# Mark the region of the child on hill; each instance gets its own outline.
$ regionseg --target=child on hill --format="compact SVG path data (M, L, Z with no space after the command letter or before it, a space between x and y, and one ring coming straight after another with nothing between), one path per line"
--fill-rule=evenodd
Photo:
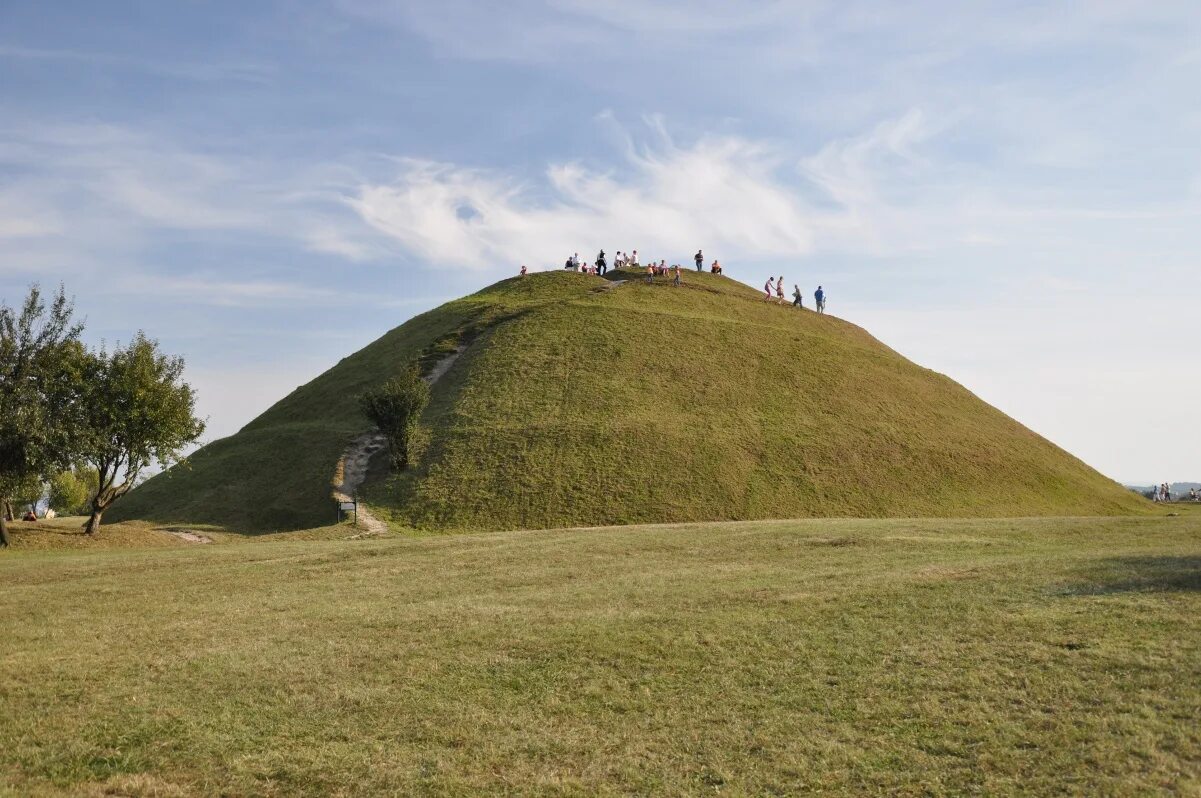
M654 264L648 264L646 267L646 282L652 285L655 272Z

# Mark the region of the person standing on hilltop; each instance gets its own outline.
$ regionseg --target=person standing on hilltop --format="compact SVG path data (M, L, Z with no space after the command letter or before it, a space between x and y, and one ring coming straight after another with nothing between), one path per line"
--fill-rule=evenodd
M793 301L793 306L804 310L803 301L803 296L798 284L794 284Z
M526 265L523 264L520 269L520 276L523 277L527 275L527 270L528 272Z
M673 264L672 270L674 274L673 285L677 287L681 286L682 282L681 277L681 268L679 264Z
M595 262L598 275L604 275L607 271L607 264L604 249L600 250Z
M694 257L695 265L697 272L703 272L703 265L704 257L701 250L698 250Z
M630 264L633 268L638 268L639 265L638 252L635 248L631 255L629 260Z
M820 284L814 294L817 313L824 314L825 306L825 292Z

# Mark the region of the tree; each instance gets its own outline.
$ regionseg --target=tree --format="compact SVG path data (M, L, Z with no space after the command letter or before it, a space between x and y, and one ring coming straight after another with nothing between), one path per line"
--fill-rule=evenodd
M397 377L390 380L377 389L365 393L360 396L360 407L365 416L374 423L387 438L393 467L398 470L404 470L409 464L412 434L419 417L429 400L429 386L420 376L418 369L414 366Z
M97 470L98 478L90 503L87 534L95 534L99 529L103 513L116 501L133 488L144 469L154 464L166 467L177 460L185 447L197 441L206 425L194 416L195 396L192 388L181 380L184 364L183 358L161 354L157 343L139 332L126 348L116 348L111 354L101 351L89 354L83 380L80 459Z
M21 488L68 466L71 459L75 427L70 421L77 404L78 370L83 349L78 341L83 326L72 322L74 308L61 286L48 307L37 284L31 287L19 312L0 302L0 505L7 506ZM0 547L9 545L5 513L0 511Z
M45 485L37 474L30 474L21 480L9 481L4 492L8 498L4 499L4 506L0 510L4 513L5 520L10 521L21 518L26 507L32 505L36 506L40 501L45 491Z
M61 515L80 515L89 509L89 501L99 490L99 475L95 468L78 466L58 473L49 482L48 505Z
M14 510L22 513L27 507L36 510L46 493L46 483L38 476L33 476L17 491L13 493Z

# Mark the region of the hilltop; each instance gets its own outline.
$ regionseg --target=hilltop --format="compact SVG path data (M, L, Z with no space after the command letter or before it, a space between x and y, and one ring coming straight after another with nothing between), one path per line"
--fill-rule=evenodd
M236 434L203 447L183 466L150 479L109 513L115 518L219 524L255 532L327 525L332 518L331 479L342 455L367 428L355 398L421 358L427 372L446 365L422 418L417 465L401 475L388 475L378 458L361 493L377 515L400 525L434 529L532 528L636 523L830 516L1013 516L1126 513L1146 508L1144 501L989 405L947 377L913 364L855 325L833 317L762 302L756 291L724 277L689 272L679 289L666 280L649 286L629 273L598 277L563 271L509 279L413 318L284 398Z

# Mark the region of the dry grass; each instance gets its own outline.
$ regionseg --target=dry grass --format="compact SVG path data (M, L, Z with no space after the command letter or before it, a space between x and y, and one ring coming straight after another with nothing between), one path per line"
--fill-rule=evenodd
M1201 515L1174 518L938 520L818 520L339 541L285 541L116 551L11 551L0 556L0 668L0 780L11 794L195 795L529 794L550 795L705 794L1197 794L1201 785Z
M62 517L49 520L41 520L35 523L21 522L10 522L13 550L89 550L170 547L187 545L184 541L163 532L158 525L140 521L106 524L98 536L88 536L84 532L85 517Z

